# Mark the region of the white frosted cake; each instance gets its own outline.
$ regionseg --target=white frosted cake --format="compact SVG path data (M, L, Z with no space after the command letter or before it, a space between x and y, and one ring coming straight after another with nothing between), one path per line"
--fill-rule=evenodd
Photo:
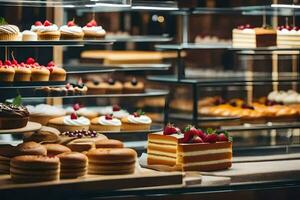
M282 26L277 29L277 46L280 47L300 47L300 28L298 27Z

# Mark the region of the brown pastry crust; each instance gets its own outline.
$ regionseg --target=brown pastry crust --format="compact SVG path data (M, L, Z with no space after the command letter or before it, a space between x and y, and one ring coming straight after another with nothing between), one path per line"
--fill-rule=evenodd
M58 40L60 39L60 35L61 35L60 31L42 32L38 31L37 33L38 37L38 40Z
M63 145L57 144L46 144L42 145L47 149L47 156L55 156L59 154L67 152L71 152L71 149Z
M11 67L0 67L0 81L6 82L10 82L14 81L15 69Z
M96 148L123 148L124 146L123 142L119 141L120 140L109 139L107 140L100 140L95 143Z
M55 67L51 68L51 71L49 79L51 81L65 81L66 79L66 71L62 68L58 67Z
M15 70L14 81L30 81L31 75L31 70L29 68L23 67L15 67Z
M47 68L43 67L35 67L37 68L32 68L31 71L31 81L49 81L50 72Z
M15 156L26 155L39 155L46 156L47 154L47 149L42 145L38 143L34 142L25 142L18 145L14 148Z

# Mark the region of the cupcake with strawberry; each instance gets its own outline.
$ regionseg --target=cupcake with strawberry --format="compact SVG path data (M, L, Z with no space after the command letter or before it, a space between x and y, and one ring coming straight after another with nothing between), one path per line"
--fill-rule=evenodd
M29 66L31 69L31 81L49 81L50 71L44 66L39 65L33 58L29 57L26 61L26 66Z
M38 39L41 40L59 40L60 38L61 33L60 32L58 29L57 25L51 23L50 21L46 20L43 24L43 26L42 26L37 29Z
M49 80L52 81L65 81L66 79L66 71L62 68L61 67L57 67L53 61L50 61L47 65L47 69L50 71L50 75Z
M152 122L151 118L144 114L146 113L141 110L138 110L138 111L124 118L123 117L121 121L122 123L121 130L126 131L134 131L149 130Z
M14 80L15 70L12 66L12 65L11 61L7 60L3 63L0 59L0 81L7 82L12 82Z
M92 19L89 23L85 24L87 25L82 28L82 29L84 33L84 38L89 39L100 39L105 37L106 33L106 31L101 27L103 26L98 26L96 21L94 20L96 19Z
M75 24L75 20L73 19L72 21L68 21L67 25L64 25L60 27L61 39L78 40L82 39L84 35L82 28Z
M17 60L14 57L13 52L12 54L12 58L11 64L14 68L15 70L14 81L17 82L27 82L31 80L31 69L27 66L23 62L19 64Z
M30 31L35 32L37 32L44 27L43 23L40 21L36 21L31 27Z
M114 117L112 116L114 115L107 114L107 115L95 118L91 121L90 131L91 130L97 131L112 132L119 132L121 128L121 124L122 124L120 120Z

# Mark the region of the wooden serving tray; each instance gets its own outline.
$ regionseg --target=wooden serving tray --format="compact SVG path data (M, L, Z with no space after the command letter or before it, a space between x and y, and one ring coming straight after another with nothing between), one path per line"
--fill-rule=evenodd
M19 134L27 132L31 132L36 131L40 129L41 129L42 125L38 123L34 122L30 122L30 120L25 127L16 129L10 129L0 130L0 134Z
M78 193L85 193L111 191L111 190L122 189L134 188L149 187L165 185L182 185L182 181L183 177L181 172L159 172L152 170L137 167L137 168L134 174L124 175L87 175L83 177L75 179L64 179L56 181L41 182L33 183L20 183L20 184L12 182L9 175L0 175L0 193L6 192L11 194L15 194L19 196L23 193L29 194L33 194L35 191L40 193L44 191L51 192L52 194L57 192L59 196L59 192L69 193L67 192Z

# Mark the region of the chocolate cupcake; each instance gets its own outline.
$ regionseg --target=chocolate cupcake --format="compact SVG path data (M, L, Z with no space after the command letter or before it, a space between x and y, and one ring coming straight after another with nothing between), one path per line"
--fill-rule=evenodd
M26 107L22 106L17 106L12 104L8 104L0 103L0 129L11 129L22 128L26 126L29 118L29 113Z

